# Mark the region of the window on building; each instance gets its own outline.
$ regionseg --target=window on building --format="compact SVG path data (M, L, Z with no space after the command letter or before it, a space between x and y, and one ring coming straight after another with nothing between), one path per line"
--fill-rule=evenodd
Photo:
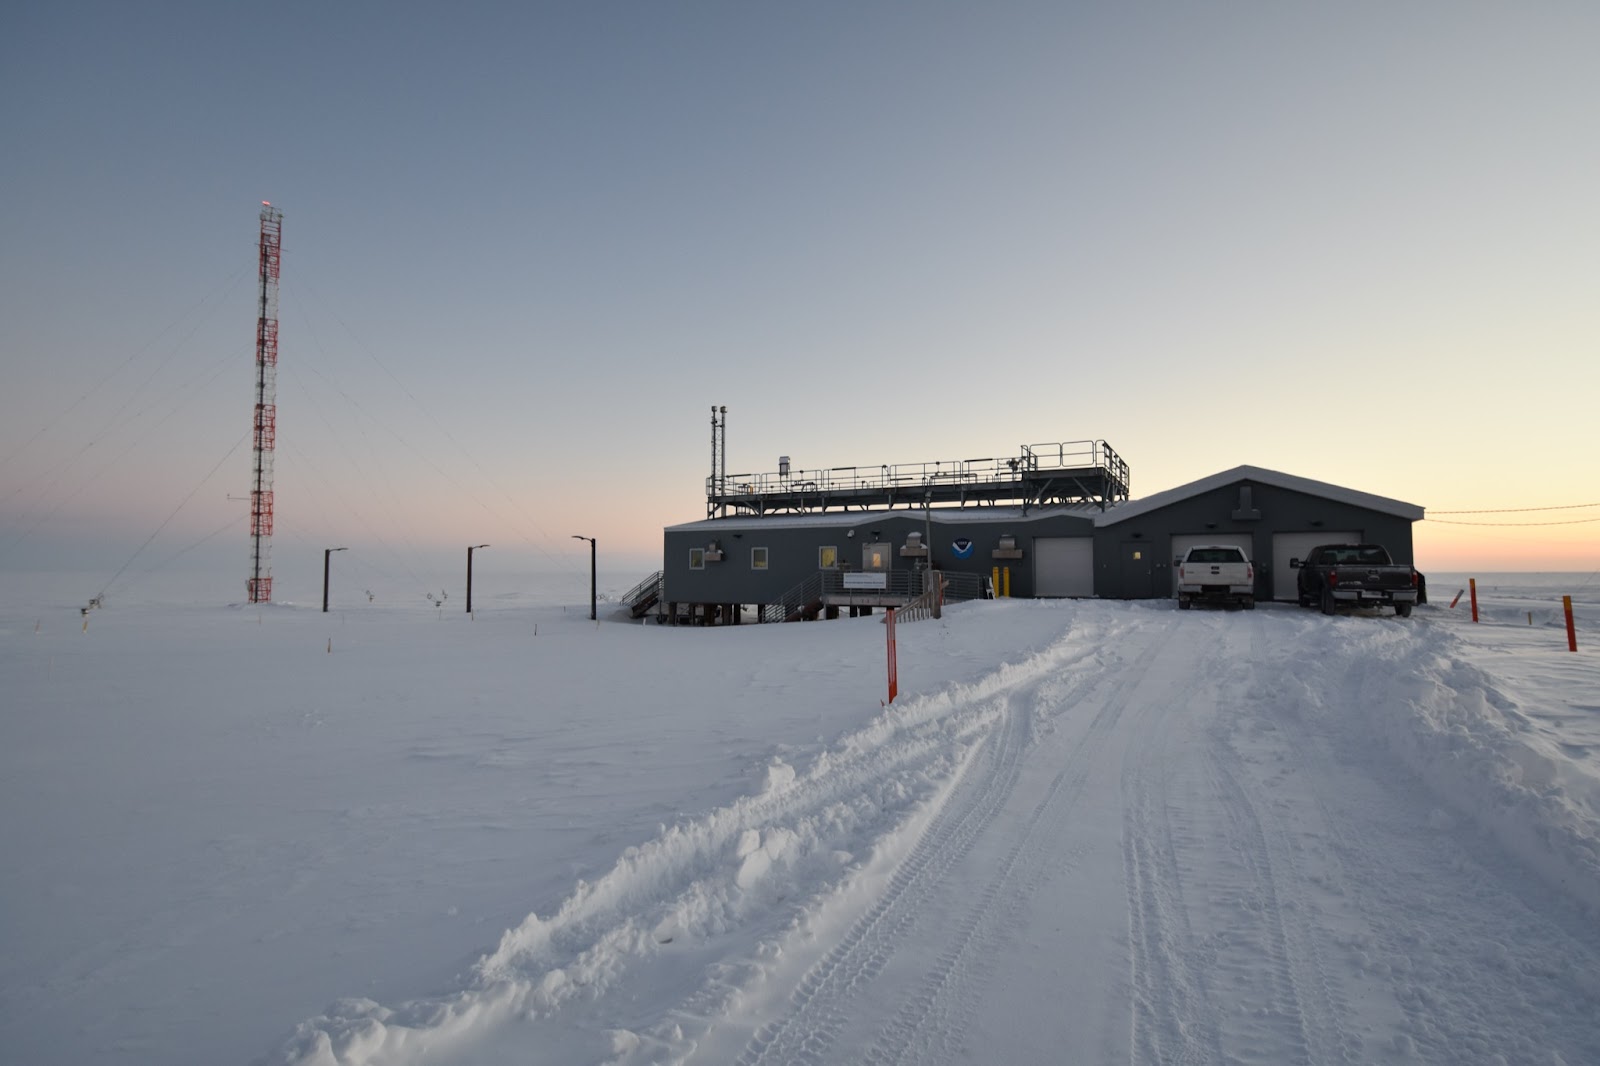
M838 555L836 546L820 546L819 551L819 569L836 569L838 565Z
M764 547L753 547L751 550L751 566L753 570L764 570L768 569L768 548Z
M689 568L692 570L703 570L705 563L705 549L696 547L689 550Z

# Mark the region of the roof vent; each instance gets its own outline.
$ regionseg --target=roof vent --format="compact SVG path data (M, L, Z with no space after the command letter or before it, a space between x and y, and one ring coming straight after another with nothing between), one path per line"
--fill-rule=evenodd
M1254 520L1259 520L1261 516L1261 511L1253 506L1252 497L1253 491L1251 486L1247 484L1239 485L1238 507L1232 512L1232 518L1237 521Z

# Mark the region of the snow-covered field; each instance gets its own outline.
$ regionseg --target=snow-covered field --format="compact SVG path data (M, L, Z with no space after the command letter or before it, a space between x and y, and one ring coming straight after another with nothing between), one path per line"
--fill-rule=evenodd
M1260 1062L1600 1063L1600 580L1584 576L1480 578L1481 625L1445 604L1466 579L1430 574L1431 604L1405 620L1368 613L1330 618L1278 604L1252 612L1176 612L1168 602L987 602L899 628L900 699L884 708L884 628L877 619L697 630L650 627L574 602L492 599L475 616L418 606L179 606L115 602L87 620L41 589L14 587L0 611L0 1059L21 1063L802 1063ZM1569 654L1558 603L1564 591L1577 601L1580 652Z

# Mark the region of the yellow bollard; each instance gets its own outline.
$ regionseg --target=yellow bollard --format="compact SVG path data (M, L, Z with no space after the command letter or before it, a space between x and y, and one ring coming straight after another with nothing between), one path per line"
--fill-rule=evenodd
M993 594L997 599L1001 596L1000 573L1000 568L996 566L992 568L992 586Z
M1010 583L1010 568L1006 566L1003 570L1004 594L1006 598L1011 598Z

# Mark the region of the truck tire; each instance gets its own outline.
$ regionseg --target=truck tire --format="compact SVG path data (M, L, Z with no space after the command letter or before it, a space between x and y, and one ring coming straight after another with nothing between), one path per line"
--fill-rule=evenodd
M1395 606L1396 615L1399 617L1410 617L1412 610L1412 605L1407 603L1397 603Z
M1322 592L1320 605L1321 613L1325 615L1333 615L1335 612L1335 606L1336 602L1330 589L1324 588Z
M1255 598L1252 596L1242 598L1241 605L1245 610L1251 610L1255 609L1256 603Z
M1180 610L1191 610L1191 600L1187 597L1181 595L1178 599L1178 606Z
M1300 607L1305 608L1312 606L1312 598L1305 592L1301 589L1298 593L1298 603Z

